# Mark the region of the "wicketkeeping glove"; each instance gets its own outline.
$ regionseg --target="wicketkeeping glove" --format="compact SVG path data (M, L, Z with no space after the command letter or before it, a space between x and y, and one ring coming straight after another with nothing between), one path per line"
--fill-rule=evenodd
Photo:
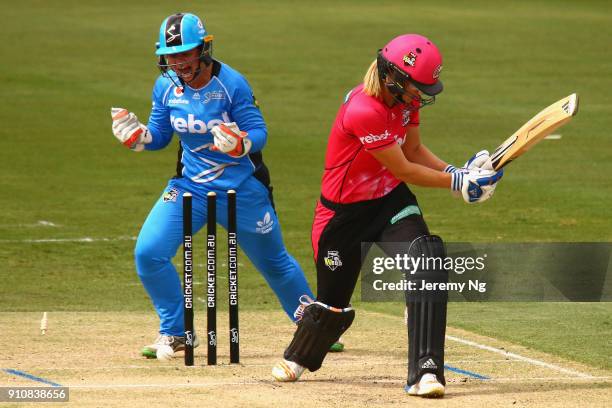
M214 147L211 149L225 153L234 158L239 158L244 156L249 153L252 143L246 132L240 130L235 122L224 123L214 126L211 130L214 140Z
M125 146L135 151L140 151L144 150L144 145L150 143L152 138L147 127L139 122L135 114L130 112L127 109L114 107L110 109L113 122L112 127L113 134Z
M460 194L467 203L473 203L482 202L492 197L498 181L503 177L503 169L497 172L492 170L474 169L452 173L452 180L451 187L452 191Z

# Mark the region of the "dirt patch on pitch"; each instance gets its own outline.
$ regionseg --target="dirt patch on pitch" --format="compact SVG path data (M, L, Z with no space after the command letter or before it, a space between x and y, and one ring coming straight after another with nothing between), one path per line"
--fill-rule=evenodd
M157 322L152 313L49 313L49 331L42 337L38 329L41 313L0 313L0 367L14 369L70 387L71 406L128 406L132 407L173 406L189 403L210 406L293 406L298 401L316 406L391 406L409 403L413 406L515 406L519 407L604 406L611 396L610 373L588 367L492 339L449 328L449 334L455 337L510 351L569 371L561 372L547 366L515 359L455 341L447 341L447 364L456 371L447 370L447 397L436 402L407 396L402 389L406 378L406 332L401 319L386 315L359 311L354 325L345 337L347 352L329 355L322 369L314 373L306 373L301 382L290 384L274 383L269 372L291 338L294 328L282 313L264 313L242 312L241 317L241 365L229 365L227 314L219 313L219 366L206 367L205 347L196 348L196 366L188 368L183 366L181 357L168 362L142 359L138 349L155 337ZM0 385L41 385L29 379L1 372ZM206 324L200 313L196 323L202 332Z

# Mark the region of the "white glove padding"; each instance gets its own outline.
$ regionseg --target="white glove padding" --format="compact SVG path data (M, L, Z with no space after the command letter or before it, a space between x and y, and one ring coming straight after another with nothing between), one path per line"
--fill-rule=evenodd
M481 150L469 159L464 165L462 169L470 170L475 169L493 170L490 164L486 167L482 167L488 162L490 155L488 150Z
M144 150L144 144L150 143L152 139L147 127L139 122L135 114L130 112L126 109L113 107L111 110L111 115L113 120L112 129L115 136L122 144L131 149L136 151L140 151Z
M483 167L488 160L490 156L489 152L486 150L481 150L470 158L461 168L457 168L450 164L445 167L443 171L447 173L464 172L474 169L478 169L493 170L490 166Z
M485 201L492 197L498 181L503 177L503 169L497 172L492 170L474 169L463 172L457 172L452 174L452 178L451 189L461 194L464 200L468 203L475 203Z
M252 143L248 137L247 133L240 130L235 122L223 123L215 126L211 129L214 139L214 146L212 150L223 152L234 158L239 158L244 156L249 153Z

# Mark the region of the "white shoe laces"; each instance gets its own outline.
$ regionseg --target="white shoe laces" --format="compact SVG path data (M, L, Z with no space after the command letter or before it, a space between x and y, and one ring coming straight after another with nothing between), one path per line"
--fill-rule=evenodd
M294 313L295 322L299 322L302 319L305 308L309 305L315 302L314 301L314 300L307 295L301 295L299 299L300 305L299 305Z

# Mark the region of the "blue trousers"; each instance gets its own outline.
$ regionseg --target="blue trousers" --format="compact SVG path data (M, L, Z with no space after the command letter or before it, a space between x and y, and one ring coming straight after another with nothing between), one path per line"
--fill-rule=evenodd
M185 179L171 179L167 187L150 212L139 234L135 249L135 258L137 273L150 297L160 319L160 334L184 336L183 299L181 281L174 266L171 261L182 242L182 193L187 192L193 193L193 228L194 234L205 225L207 214L206 190ZM267 188L252 176L237 189L237 224L238 244L267 282L278 298L285 312L293 320L293 313L299 305L299 296L306 295L314 298L299 264L287 251L283 243L280 225L270 200ZM227 229L227 195L225 191L217 191L217 222ZM199 252L205 255L205 247ZM196 248L194 259L198 257Z

